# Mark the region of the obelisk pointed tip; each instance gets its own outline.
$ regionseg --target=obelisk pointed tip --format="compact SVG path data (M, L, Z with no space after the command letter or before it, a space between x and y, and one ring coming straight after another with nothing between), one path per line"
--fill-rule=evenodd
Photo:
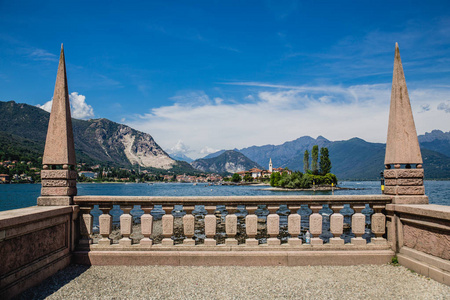
M398 43L396 42L391 96L391 101L389 117L388 134L386 147L385 164L422 164L422 159L416 131L405 78L399 51Z
M76 165L75 157L74 144L70 109L70 105L67 82L64 51L62 44L57 74L56 79L52 106L48 128L44 153L43 158L43 165Z

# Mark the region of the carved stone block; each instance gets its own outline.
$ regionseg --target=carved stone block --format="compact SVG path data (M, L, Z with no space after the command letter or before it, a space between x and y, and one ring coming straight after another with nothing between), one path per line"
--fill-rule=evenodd
M41 190L41 195L44 196L75 196L77 193L77 188L75 187L42 187Z
M297 237L300 234L301 230L301 217L299 214L293 213L295 214L290 214L288 217L288 230L289 234L293 237Z
M397 178L397 175L395 171L397 170L394 169L387 169L389 170L384 170L384 174L383 175L385 179L394 178L394 179Z
M132 229L132 216L129 214L122 214L120 217L120 230L121 234L127 236L131 235Z
M358 238L351 238L351 244L359 246L365 245L367 244L366 240L361 237L356 237Z
M386 218L384 214L380 213L376 213L372 215L371 223L371 227L372 231L376 236L380 236L384 234L386 230L386 224L385 226L386 220Z
M93 216L89 214L82 214L82 218L80 220L80 231L81 235L88 235L92 234L93 220Z
M258 246L259 243L257 239L253 238L248 238L247 240L246 238L245 245L248 246Z
M205 227L205 235L208 237L214 237L216 233L216 219L215 215L213 215L207 214L204 219ZM206 241L205 239L205 243L206 245Z
M338 213L335 213L331 215L330 220L330 232L336 237L338 237L343 234L343 222L344 218L342 214Z
M425 190L424 186L397 186L397 194L402 195L423 195L425 194Z
M173 234L174 217L170 214L167 214L162 216L162 232L164 237L166 238L170 238Z
M109 236L110 232L111 234L112 226L112 219L111 215L107 214L103 214L99 216L99 231L100 235L105 236Z
M269 214L267 217L267 234L271 236L277 236L279 233L279 216L276 214Z
M237 216L234 214L228 214L225 219L226 224L225 227L227 236L235 236L237 232Z
M311 240L310 244L313 245L323 245L323 240L319 238L311 238Z
M332 245L344 245L345 243L345 241L339 237L334 237L329 239L329 244Z
M183 218L183 226L184 234L188 237L192 237L194 234L194 225L195 217L191 214L186 214Z
M76 179L77 177L77 172L73 170L41 170L41 179Z
M267 241L267 245L270 246L278 246L282 243L281 242L278 238L274 237L275 238L268 238Z
M314 235L318 235L322 234L322 216L318 213L314 213L310 215L310 230L309 228L310 233Z
M397 187L395 186L385 186L384 193L384 194L391 195L396 195L397 189Z
M47 180L42 180L42 183L41 183L43 187L75 187L76 185L76 181L74 180L56 179L45 179Z
M352 232L357 236L361 236L365 231L365 219L366 217L361 213L354 213L352 217L352 222L351 226L352 228Z
M141 233L145 236L149 236L152 234L153 224L153 216L149 214L145 214L141 216Z
M246 234L250 237L255 237L257 234L257 215L249 215L251 214L247 215L245 219L246 227Z

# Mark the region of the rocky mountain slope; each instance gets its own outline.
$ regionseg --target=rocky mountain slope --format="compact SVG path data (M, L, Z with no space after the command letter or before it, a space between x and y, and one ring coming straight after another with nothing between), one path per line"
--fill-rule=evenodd
M252 168L262 168L258 164L252 161L241 153L233 150L229 150L223 152L219 155L215 157L199 159L192 162L191 165L196 169L205 172L212 172L221 174L230 173L234 173L251 169Z
M77 160L78 162L97 163L108 163L120 166L140 165L142 167L150 167L164 169L169 169L176 165L175 161L155 142L151 135L133 129L125 125L119 124L106 119L80 120L72 119ZM28 148L30 152L42 155L46 136L49 117L49 113L39 108L25 104L18 104L13 101L0 102L0 121L3 125L0 129L0 144L7 144L14 148ZM10 141L15 141L12 145Z

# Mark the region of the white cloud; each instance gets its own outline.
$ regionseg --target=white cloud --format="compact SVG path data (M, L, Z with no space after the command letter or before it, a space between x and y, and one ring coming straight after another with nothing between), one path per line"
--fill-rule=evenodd
M56 55L49 52L43 49L33 48L29 49L28 50L29 52L29 56L34 60L53 61L58 61L58 57Z
M71 106L71 115L73 118L80 119L88 119L94 117L94 112L92 106L87 104L85 100L86 100L86 96L76 93L78 92L72 92L69 96L69 98ZM42 105L35 105L38 107L46 111L51 112L52 102L54 100L51 100Z
M205 155L209 154L214 153L218 151L219 151L219 150L211 148L211 147L206 146L200 150L201 155L202 154L207 154Z
M185 98L180 93L173 105L154 108L149 113L135 117L127 125L151 134L163 148L169 148L182 138L192 147L190 156L196 158L220 149L228 149L248 147L253 145L278 144L307 135L314 137L322 135L331 140L341 140L357 137L373 142L386 142L391 84L359 85L346 87L340 86L285 86L254 83L247 83L253 87L259 86L261 90L252 102L240 103L233 101L212 101L204 92L188 93ZM447 98L450 88L430 89L410 89L410 96L418 134L435 129L450 130L450 123L444 111L437 109L438 105ZM426 114L417 114L428 104L430 109Z
M51 112L52 105L52 101L54 100L49 100L51 101L48 101L42 105L37 104L36 106L48 112Z
M421 111L420 109L419 113L423 113L429 111L431 109L429 104L423 104L425 105L421 105L420 107Z
M446 101L448 102L443 102L438 105L437 109L440 110L447 112L445 113L450 113L450 101Z
M178 140L176 144L176 145L171 148L170 149L169 153L174 154L179 153L186 154L190 152L190 147L185 144L184 143L182 140Z

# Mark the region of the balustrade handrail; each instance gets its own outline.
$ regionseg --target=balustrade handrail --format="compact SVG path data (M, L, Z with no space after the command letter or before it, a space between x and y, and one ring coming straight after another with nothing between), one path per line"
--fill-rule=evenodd
M79 205L111 204L116 205L138 205L142 204L163 205L255 205L263 205L272 204L283 205L314 204L319 205L328 204L332 205L353 204L373 204L384 205L392 202L392 196L382 195L332 195L306 196L302 195L276 196L267 195L261 196L95 196L92 195L88 196L74 196L74 204Z

